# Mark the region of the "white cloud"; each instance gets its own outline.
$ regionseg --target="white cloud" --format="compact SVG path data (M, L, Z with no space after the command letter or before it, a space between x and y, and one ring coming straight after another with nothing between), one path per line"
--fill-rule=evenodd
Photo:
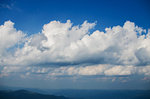
M141 67L133 66L126 66L112 65L104 64L106 65L102 64L104 65L100 64L102 65L98 65L82 66L66 66L55 68L57 67L49 67L51 68L47 67L46 68L42 67L36 68L31 68L32 73L40 73L38 74L44 73L48 74L50 76L65 76L63 75L68 76L93 76L97 75L106 76L121 76L136 75L134 74L142 75L140 74L150 76L150 66L139 66Z
M45 70L47 69L38 70L36 73L47 73L50 75L109 75L131 75L136 73L140 74L149 75L150 55L150 34L149 29L146 36L141 34L147 30L137 26L132 22L128 21L122 26L114 26L111 28L106 28L104 32L97 30L90 34L90 30L95 26L95 23L89 23L86 21L81 25L73 26L69 19L66 23L62 23L58 21L52 21L49 23L44 25L41 33L35 34L30 36L26 38L27 40L23 46L23 47L19 48L15 50L10 53L7 49L12 47L16 47L16 44L21 43L22 39L26 35L20 31L18 31L14 28L14 24L10 21L5 22L4 25L0 25L0 56L3 57L0 61L1 66L21 66L23 67L28 66L32 66L37 69L38 69L37 65L41 68L44 66L47 66L47 68L51 68L52 65L57 66L64 66L68 65L70 67L59 67L55 69ZM135 67L139 65L144 67ZM87 65L95 64L91 66L87 66ZM102 64L109 64L106 66ZM77 66L71 66L73 65L79 65Z
M48 75L54 76L61 75L104 75L104 73L103 72L109 67L106 65L96 65L92 66L75 66L77 67L73 66L65 67L55 68L51 71L50 71Z
M13 73L20 71L20 68L22 67L14 66L6 66L2 67L2 68L0 72L0 78L3 77L8 76Z
M66 76L70 77L75 76L73 77L88 76L94 76L105 77L103 76L112 77L110 76L116 77L114 76L119 77L123 76L137 75L150 76L150 66L125 66L115 65L103 64L99 64L101 65L97 65L81 66L71 66L53 67L38 67L32 66L34 67L29 66L25 67L13 66L6 67L6 66L2 68L0 73L0 77L9 76L15 73L19 73L23 75L24 75L24 79L27 75L27 77L31 75L31 77L36 74L37 75L43 75L43 77L62 77Z
M12 47L18 43L19 43L19 41L26 35L24 34L20 31L17 31L14 27L14 23L13 23L10 21L6 21L3 26L2 24L0 27L0 58L6 51L6 49Z
M106 76L107 75L130 75L135 73L136 71L135 67L136 68L137 67L129 66L115 66L109 69L104 72Z

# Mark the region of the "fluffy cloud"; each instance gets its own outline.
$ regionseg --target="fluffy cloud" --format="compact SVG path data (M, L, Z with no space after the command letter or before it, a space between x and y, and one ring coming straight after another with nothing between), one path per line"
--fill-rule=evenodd
M130 75L136 73L145 73L149 76L150 54L150 29L147 33L145 29L143 29L135 25L134 23L129 21L125 22L123 26L114 26L111 28L106 28L104 32L97 30L91 33L90 30L97 24L93 23L89 23L86 21L80 25L74 26L69 19L66 23L62 23L58 21L52 21L49 23L44 25L41 33L36 34L29 36L31 37L26 37L26 42L22 43L22 39L25 37L25 33L18 31L13 27L15 25L10 21L5 22L4 25L0 25L0 55L1 57L0 62L1 66L21 66L23 67L28 66L32 66L35 68L39 68L38 65L41 68L45 66L49 68L53 66L57 67L58 66L63 66L63 67L59 67L50 72L43 68L42 73L47 72L51 75L55 75L59 74L66 75L64 74L71 75ZM17 48L16 44L23 44L21 48ZM13 48L16 50L11 51L7 49L11 49ZM135 66L146 66L144 67L137 67ZM103 64L109 64L106 66ZM145 68L149 68L146 71ZM69 66L65 68L64 66Z
M4 55L8 48L9 48L14 46L21 41L21 39L26 35L24 34L20 31L17 31L14 27L14 23L13 23L10 21L6 21L3 26L2 24L0 27L0 57L4 56L3 53Z

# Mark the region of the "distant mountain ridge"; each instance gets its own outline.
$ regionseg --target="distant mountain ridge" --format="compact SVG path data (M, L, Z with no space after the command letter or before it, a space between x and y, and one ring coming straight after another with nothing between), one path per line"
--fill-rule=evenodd
M59 95L67 97L74 99L150 99L150 90L95 90L79 89L65 89L63 90L45 90L45 94L46 92L47 91L47 94Z
M0 99L150 99L150 90L94 90L70 89L49 89L45 90L37 89L32 89L28 88L30 89L18 90L6 90L0 91Z
M13 91L5 90L7 91L0 91L0 99L70 99L63 96L58 96L52 95L42 94L38 93L25 90L21 90Z

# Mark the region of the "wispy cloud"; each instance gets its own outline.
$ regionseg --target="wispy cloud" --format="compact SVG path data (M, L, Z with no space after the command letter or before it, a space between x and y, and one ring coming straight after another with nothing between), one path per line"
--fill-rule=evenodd
M0 3L0 8L5 8L11 10L13 8L14 4L14 0L1 0Z

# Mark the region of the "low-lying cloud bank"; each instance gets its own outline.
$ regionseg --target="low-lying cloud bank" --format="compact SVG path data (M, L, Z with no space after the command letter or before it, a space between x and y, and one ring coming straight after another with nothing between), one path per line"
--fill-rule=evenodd
M139 76L140 75L148 77L150 76L150 66L139 66L141 67L133 66L129 66L111 65L106 64L104 65L98 65L80 66L68 66L54 67L40 67L32 66L34 67L28 66L29 67L24 67L12 66L14 67L9 66L5 66L1 72L1 73L0 77L9 76L9 74L13 74L19 72L21 77L29 77L35 75L44 75L44 77L70 77L77 76L75 77L86 76L94 76L105 77L103 76L112 77L129 77L133 75Z
M150 75L150 29L146 30L141 28L137 26L132 22L129 21L125 22L123 26L114 26L111 28L106 28L104 32L97 30L91 33L90 31L97 23L89 23L86 21L80 25L74 26L69 19L66 23L62 23L58 21L52 21L49 23L44 25L41 33L34 34L30 36L27 35L21 31L14 28L14 23L10 21L6 21L4 24L0 26L0 62L1 76L7 75L8 73L16 71L22 71L21 68L40 68L49 75L108 75L106 76L115 75L126 75L139 74Z

